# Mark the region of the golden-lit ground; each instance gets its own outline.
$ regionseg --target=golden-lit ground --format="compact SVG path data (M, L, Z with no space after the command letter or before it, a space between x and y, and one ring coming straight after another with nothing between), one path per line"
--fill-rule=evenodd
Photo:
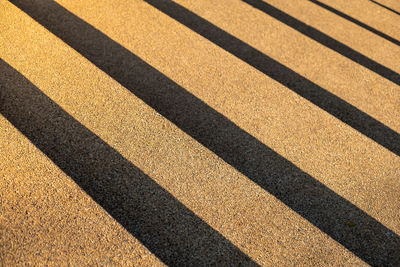
M36 0L0 1L0 266L21 265L238 265L287 266L400 265L400 14L400 6L397 0L320 1L238 0L124 0L112 1Z

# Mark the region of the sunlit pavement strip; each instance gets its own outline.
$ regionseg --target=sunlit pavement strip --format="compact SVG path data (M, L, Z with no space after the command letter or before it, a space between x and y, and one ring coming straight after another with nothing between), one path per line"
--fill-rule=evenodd
M1 1L0 57L74 118L104 141L255 262L261 265L361 265L366 263L340 244L166 119L101 70L8 1ZM376 143L176 21L143 1L120 1L113 3L106 1L56 1L62 6L120 44L301 169L361 209L389 229L387 239L400 234L400 158ZM9 122L1 116L0 185L0 255L2 264L53 264L68 263L72 265L153 265L165 263L119 224ZM240 1L176 1L183 6L342 98L396 131L400 131L400 87L313 41ZM399 73L398 47L331 14L319 15L318 6L305 3L280 3L280 9L339 40L341 28L347 35L340 41ZM398 38L394 21L400 18L380 9L379 16L393 18L386 23L379 24L380 29L393 37ZM343 222L341 227L361 227L356 219ZM325 16L336 26L322 25L317 21ZM310 13L294 12L304 4L310 7ZM2 67L1 81L10 80ZM368 3L365 8L371 12L378 7ZM355 16L356 12L343 7L342 11ZM199 254L198 263L210 263ZM0 106L10 101L1 96ZM372 44L363 43L364 38L370 40ZM280 1L269 1L275 5Z
M141 244L109 216L102 208L97 205L66 175L61 171L5 119L1 116L0 121L1 132L0 160L1 176L0 185L1 195L0 240L1 248L0 252L1 264L5 266L46 264L57 265L61 263L75 266L80 265L87 265L120 264L130 266L135 264L153 266L163 264Z

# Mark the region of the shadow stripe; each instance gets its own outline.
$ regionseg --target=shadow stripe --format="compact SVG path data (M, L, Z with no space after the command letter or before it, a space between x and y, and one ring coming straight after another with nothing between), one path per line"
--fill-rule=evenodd
M329 6L319 1L315 0L308 0L311 2L335 14L361 27L395 44L399 46L400 46L400 41L399 41L384 33L356 19L348 15L344 14L344 13Z
M72 178L78 185L153 253L166 264L175 266L224 265L235 265L240 264L252 266L258 266L253 261L230 242L171 195L109 145L67 113L19 73L0 58L0 113L9 121L64 172Z
M28 1L11 1L18 7L117 81L150 106L185 132L288 206L365 261L373 265L400 265L400 257L397 252L400 248L400 237L356 206L334 192L240 128L224 116L158 71L115 41L53 1L49 0L41 0L40 3ZM356 226L350 227L345 224L349 221L355 222Z
M185 8L169 0L143 0L164 13L207 39L270 77L327 112L397 155L400 156L400 135L395 131L385 125L352 105L309 80L283 65L254 48L219 28Z
M388 10L398 15L400 15L400 12L397 11L378 2L373 0L369 0L374 3L375 3L375 4L380 6L383 7L383 8Z
M344 44L334 39L322 32L300 21L286 13L261 0L241 0L258 9L308 37L349 59L370 70L392 82L400 86L400 75L392 70L380 64L358 52Z

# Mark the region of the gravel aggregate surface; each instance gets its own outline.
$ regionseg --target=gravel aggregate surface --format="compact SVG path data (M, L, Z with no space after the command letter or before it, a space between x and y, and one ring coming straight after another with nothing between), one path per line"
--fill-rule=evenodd
M194 265L241 266L400 266L400 58L400 16L392 11L400 9L396 0L369 1L211 0L132 0L106 1L36 0L0 1L0 265L9 266L73 265L172 266Z

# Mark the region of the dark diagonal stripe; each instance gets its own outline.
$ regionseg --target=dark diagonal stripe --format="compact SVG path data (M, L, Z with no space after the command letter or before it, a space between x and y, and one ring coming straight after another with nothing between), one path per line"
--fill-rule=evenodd
M392 70L384 66L365 56L344 44L332 38L326 34L300 21L286 13L261 0L241 0L260 10L290 27L299 32L312 39L355 62L374 72L400 86L400 75Z
M360 209L278 154L199 99L119 44L92 26L51 0L31 1L11 1L54 34L150 106L185 132L288 206L365 261L373 265L400 264L400 238L389 229ZM206 24L205 30L214 30L216 34L222 34L219 38L226 38L225 33ZM356 226L350 227L345 224L349 221L357 222ZM201 19L195 22L202 24Z
M400 12L397 11L393 9L378 2L373 0L369 0L374 3L375 3L375 4L380 6L383 7L383 8L388 10L398 15L400 15Z
M308 0L311 2L335 14L369 31L393 43L399 46L400 46L400 41L399 41L380 31L352 17L321 2L316 0Z
M382 123L340 98L271 58L254 48L219 28L185 8L169 0L144 0L166 14L217 45L270 77L293 91L350 126L394 153L400 156L400 135L396 132Z
M134 236L162 261L168 265L175 266L241 265L257 266L253 261L230 242L161 187L134 165L87 128L81 124L50 99L18 72L0 59L0 113L9 121L64 172L68 175L89 195Z

